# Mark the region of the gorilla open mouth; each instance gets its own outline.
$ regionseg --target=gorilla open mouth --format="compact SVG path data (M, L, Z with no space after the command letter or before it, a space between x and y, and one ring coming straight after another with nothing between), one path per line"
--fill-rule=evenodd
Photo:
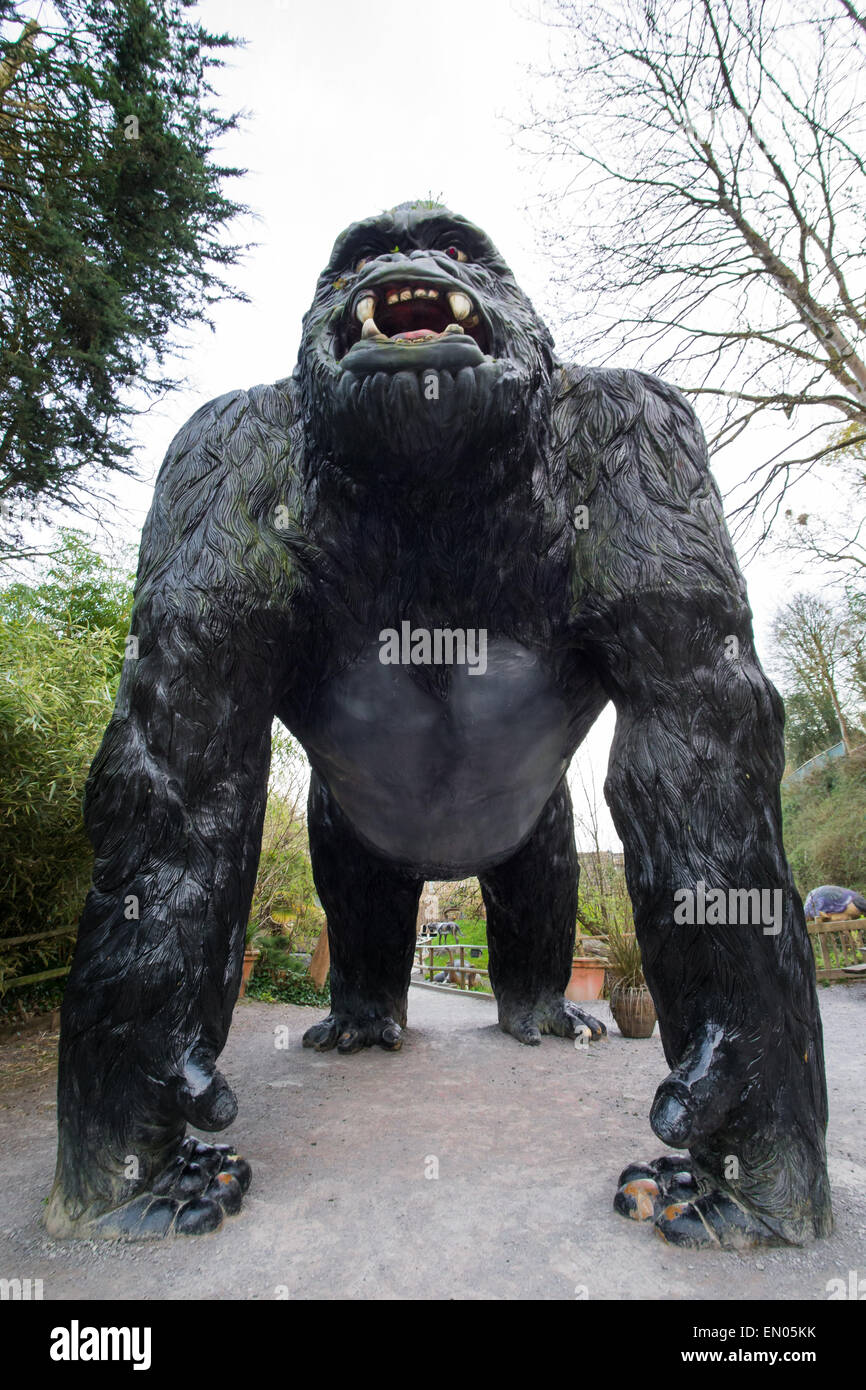
M354 371L403 370L436 364L442 367L474 365L482 361L488 349L489 335L487 327L472 297L462 288L450 288L447 282L394 276L388 281L367 284L356 291L344 324L335 341L335 352L342 365Z

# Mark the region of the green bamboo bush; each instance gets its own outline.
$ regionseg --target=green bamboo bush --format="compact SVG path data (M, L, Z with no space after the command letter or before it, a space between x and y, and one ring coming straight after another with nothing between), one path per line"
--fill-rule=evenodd
M116 633L98 628L85 634L63 635L33 616L19 620L0 617L0 938L75 927L89 883L92 856L81 818L81 803L87 772L111 712L119 665ZM4 979L67 963L72 939L49 941L0 951L0 988Z
M74 932L90 880L92 855L82 822L81 805L87 774L110 715L124 657L124 640L128 630L132 588L129 556L107 559L95 551L85 534L68 528L58 532L56 549L41 570L24 578L13 576L0 588L0 940L50 931ZM69 936L0 949L0 992L5 981L68 964L74 939ZM10 993L20 1001L34 986Z

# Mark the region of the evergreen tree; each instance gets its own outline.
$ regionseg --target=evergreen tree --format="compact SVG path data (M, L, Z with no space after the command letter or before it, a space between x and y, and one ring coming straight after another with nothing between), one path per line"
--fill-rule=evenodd
M0 491L7 553L15 533L14 516L37 500L79 507L107 470L131 471L127 424L143 402L178 384L163 370L167 358L178 349L178 330L209 319L210 306L219 298L244 298L222 278L242 250L225 239L225 225L244 208L223 193L224 182L244 171L222 166L212 158L216 144L237 125L237 116L219 114L210 77L237 40L210 32L186 17L193 0L55 0L46 19L46 7L0 0Z

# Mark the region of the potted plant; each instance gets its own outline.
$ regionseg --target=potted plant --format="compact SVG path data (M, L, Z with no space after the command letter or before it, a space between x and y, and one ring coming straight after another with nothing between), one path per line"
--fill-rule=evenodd
M261 954L261 948L258 943L263 931L263 925L250 919L247 925L246 931L242 978L238 998L243 998L256 963Z
M272 971L297 973L307 968L301 967L291 952L291 934L280 922L268 919L257 921L251 918L246 930L245 947L242 980L238 997L243 998L257 961L261 958Z
M601 997L604 985L605 971L604 944L593 940L590 949L590 939L584 938L579 934L576 940L570 981L565 991L565 997L575 1002L583 1002L596 1000Z
M613 925L608 934L608 972L610 983L609 1001L612 1013L622 1035L631 1038L650 1037L655 1027L657 1017L653 1001L644 977L640 949L635 934Z

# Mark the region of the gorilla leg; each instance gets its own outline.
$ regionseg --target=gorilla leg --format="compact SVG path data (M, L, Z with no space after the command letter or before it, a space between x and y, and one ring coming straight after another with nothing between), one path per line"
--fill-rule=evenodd
M138 621L140 656L126 663L115 712L88 778L84 817L95 849L94 881L85 906L62 1012L58 1098L59 1140L57 1170L45 1220L52 1236L147 1238L212 1230L239 1207L250 1169L227 1149L184 1138L187 1121L204 1130L222 1130L237 1111L233 1092L214 1064L226 1040L241 973L245 929L256 872L267 786L271 715L267 692L274 670L261 634L247 633L243 653L234 634L207 621L152 616Z
M605 1026L563 997L571 974L578 898L579 865L575 848L571 801L564 777L548 802L531 837L511 859L479 876L486 908L491 983L497 999L500 1027L524 1043L537 1046L544 1032L571 1039L585 1026L594 1040L605 1036Z
M423 880L388 863L363 846L324 783L313 773L308 806L309 840L315 883L327 916L330 951L331 1014L306 1031L303 1046L352 1053L375 1043L392 1052L402 1046L402 1029L406 1024L408 990L414 956L417 914Z
M647 981L654 997L670 1074L658 1089L649 1119L656 1134L674 1148L689 1149L698 1195L671 1175L689 1164L668 1159L652 1172L633 1167L623 1174L616 1204L626 1215L653 1214L660 1234L673 1243L732 1247L803 1242L832 1228L824 1139L827 1115L821 1028L811 946L782 845L779 782L783 766L783 707L754 654L748 610L740 597L682 600L648 594L620 606L601 641L619 717L605 792L626 851L626 869Z

